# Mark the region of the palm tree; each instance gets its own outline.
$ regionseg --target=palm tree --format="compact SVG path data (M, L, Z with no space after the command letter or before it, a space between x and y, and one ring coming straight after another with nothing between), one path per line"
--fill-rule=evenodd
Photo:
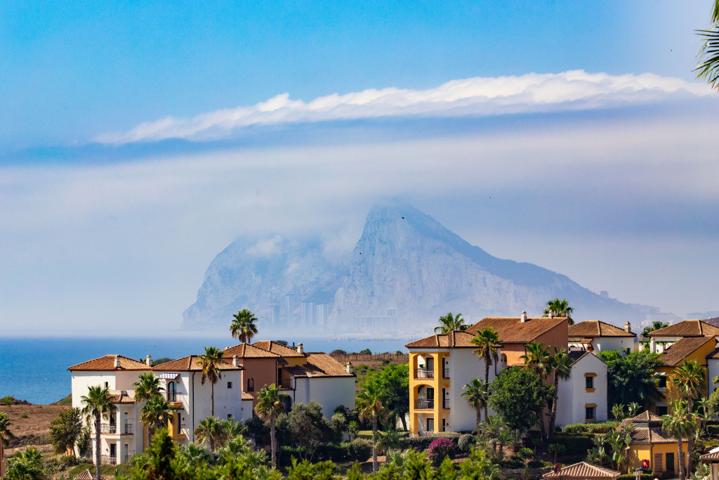
M691 412L685 400L676 400L671 403L671 413L663 417L662 422L662 429L677 440L678 446L679 470L680 480L686 480L683 444L683 438L690 438L694 433L697 423L697 419L695 414Z
M377 471L377 440L378 423L380 416L384 411L384 407L382 401L382 395L378 387L374 383L366 386L356 397L356 406L358 414L362 419L371 421L373 435L372 454L372 464L373 472Z
M233 319L230 326L231 335L242 343L248 343L251 339L258 331L256 324L257 320L256 316L248 309L243 309L233 315Z
M257 402L255 406L255 412L260 418L269 423L270 433L271 462L273 467L277 466L276 422L277 418L284 410L279 388L276 384L270 384L261 389L257 397Z
M689 360L683 363L675 369L672 381L681 398L687 401L688 408L692 410L694 401L700 397L705 388L705 378L706 374L705 370L698 362Z
M447 314L440 317L439 320L439 326L435 328L435 331L442 334L447 334L454 331L464 331L469 327L465 323L461 313L456 314L455 316L452 312L448 312Z
M155 396L159 396L164 389L161 385L159 379L149 372L141 373L138 380L134 385L135 388L134 395L136 401L146 401Z
M526 344L525 349L525 354L521 356L526 366L536 371L542 378L546 378L551 371L552 367L552 356L545 345L537 342L532 341Z
M699 30L699 34L704 40L702 59L701 63L695 69L698 77L706 79L713 88L719 89L719 0L715 0L712 12L712 27L708 29Z
M147 400L141 411L141 422L148 427L148 438L151 438L155 431L160 429L167 424L167 422L171 415L171 409L166 399L160 395L154 395Z
M4 449L7 445L10 439L12 439L14 436L10 430L11 423L9 417L6 413L0 412L0 478L4 477L4 472L3 468L4 462Z
M554 431L556 419L558 402L559 388L559 379L565 380L570 377L571 371L572 361L566 351L560 351L550 357L550 368L552 369L554 380L554 395L552 401L552 406L551 410L549 435L551 435Z
M100 480L101 456L101 418L111 414L117 409L112 402L112 397L107 387L90 386L87 395L81 397L81 401L83 406L82 412L88 420L94 419L95 439L95 480Z
M497 363L501 344L498 333L493 328L486 328L477 332L472 340L472 344L478 347L475 352L484 362L485 372L485 376L484 380L485 384L489 384L489 368L492 363ZM486 419L488 416L487 407L486 402L484 406L485 414Z
M208 444L211 451L215 451L224 441L227 434L227 430L224 424L214 417L210 416L201 421L195 431L196 438L199 442Z
M211 416L214 416L214 386L221 378L221 374L220 365L222 364L223 352L219 349L215 347L205 347L205 353L200 357L199 361L201 369L201 384L204 385L205 381L209 381L211 386Z
M463 397L476 409L476 423L478 426L481 421L481 412L483 408L486 408L489 396L489 385L477 377L464 387ZM486 413L485 414L485 420L487 420Z
M544 313L544 317L566 317L570 325L574 323L572 317L573 309L570 305L567 299L554 298L554 299L548 301L545 308Z

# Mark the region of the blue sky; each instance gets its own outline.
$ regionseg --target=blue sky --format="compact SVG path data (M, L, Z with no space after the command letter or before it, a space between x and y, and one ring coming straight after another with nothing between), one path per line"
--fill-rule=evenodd
M337 249L350 249L368 207L380 197L401 196L495 255L538 263L626 301L654 305L679 315L716 309L719 190L715 162L718 98L691 73L700 44L693 31L708 24L710 1L356 2L84 2L3 2L0 6L0 273L0 326L15 334L101 333L141 327L144 333L177 329L183 309L191 303L210 259L236 236L317 233Z

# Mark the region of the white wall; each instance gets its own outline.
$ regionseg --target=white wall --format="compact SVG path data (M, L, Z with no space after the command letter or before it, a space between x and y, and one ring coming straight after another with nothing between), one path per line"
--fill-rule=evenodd
M592 344L596 352L607 351L616 351L623 352L628 351L635 351L636 337L597 337L593 339Z
M603 421L608 419L607 402L607 367L594 353L588 353L573 364L569 378L559 382L559 392L556 425L561 426L573 423L585 423L585 404L596 404L595 421ZM585 386L585 377L586 373L594 373L594 392L587 392Z
M719 359L707 359L708 369L709 395L717 388L717 385L713 384L713 379L719 375Z
M319 404L322 408L323 415L328 418L332 416L335 409L339 406L344 406L350 409L354 408L355 392L355 377L316 377L312 378L300 377L296 377L294 381L293 403L307 403L314 402Z
M450 413L447 431L472 431L476 426L476 410L463 397L464 386L476 378L484 379L485 372L484 363L474 352L472 348L452 348L449 355L450 395L449 401ZM490 365L489 374L490 384L495 377L495 365ZM496 365L498 373L505 366L501 363Z
M194 440L194 430L204 418L211 416L212 403L211 398L211 386L209 382L202 384L200 372L194 372L183 372L181 376L182 382L181 388L177 389L177 401L183 402L183 431L190 440ZM248 408L247 402L243 402L241 397L242 379L241 371L222 371L222 378L214 385L215 418L226 419L230 414L233 419L239 420L247 417L245 410ZM227 382L232 382L232 388L227 387Z

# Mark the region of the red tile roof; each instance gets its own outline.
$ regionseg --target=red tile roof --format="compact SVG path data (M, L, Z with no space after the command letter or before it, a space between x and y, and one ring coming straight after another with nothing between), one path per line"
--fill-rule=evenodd
M201 371L202 369L200 362L201 357L196 355L191 355L178 359L162 363L153 367L153 370L158 371ZM232 364L232 360L228 358L224 358L220 366L220 370L242 370L241 366L236 367Z
M625 331L624 329L599 320L587 320L568 326L568 336L571 338L583 338L606 337L636 337L635 333Z
M472 342L474 335L467 332L460 331L456 331L448 334L437 334L411 342L406 345L407 348L431 348L435 347L444 348L477 348Z
M151 370L151 367L144 363L121 355L106 355L74 365L68 368L69 371L105 371L128 370L136 371ZM119 360L119 366L117 366L116 360Z
M681 363L691 354L711 341L715 346L716 342L715 337L685 337L673 344L661 354L660 359L666 366L675 366Z
M289 358L301 358L305 356L305 354L299 352L295 349L292 348L273 341L258 341L252 345L264 350L271 352L282 357Z
M563 467L557 472L551 471L543 475L542 478L562 480L583 480L606 479L610 479L617 478L620 474L620 472L590 464L586 462L580 462L575 464Z
M689 337L712 336L719 336L719 327L700 320L685 320L661 329L656 330L648 334L651 337Z
M226 348L223 353L223 357L230 358L236 355L240 358L278 358L278 355L262 348L259 348L255 345L254 345L244 343Z
M306 363L301 365L288 367L284 369L291 375L295 377L306 377L310 378L319 377L354 377L354 373L348 373L345 366L327 354L323 353L308 353L306 356Z
M719 452L709 452L711 453L707 453L700 456L700 461L708 463L719 463Z
M534 340L561 324L567 322L566 317L530 317L526 321L522 322L520 317L487 317L470 327L466 332L473 334L480 330L487 328L492 328L499 334L500 340L504 343L527 343Z

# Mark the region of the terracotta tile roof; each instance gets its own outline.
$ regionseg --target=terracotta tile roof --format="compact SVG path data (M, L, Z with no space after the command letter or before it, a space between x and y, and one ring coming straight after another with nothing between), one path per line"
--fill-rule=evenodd
M709 452L711 453L707 453L700 456L700 461L708 463L719 463L719 452Z
M244 343L226 348L223 353L223 357L230 358L236 354L239 358L277 358L278 355L265 349L259 348L254 345Z
M152 369L145 363L120 355L106 355L74 365L68 368L69 371L105 371L128 370L139 371ZM116 359L119 360L119 367L116 367Z
M597 479L617 478L620 474L620 472L597 466L584 462L580 462L575 464L563 467L557 472L551 471L543 475L542 478L548 478L561 480L562 479L590 480Z
M120 391L111 395L111 402L114 404L134 404L135 402L134 397L130 396L126 391Z
M201 371L200 358L202 357L195 355L191 355L178 359L162 363L153 367L153 371ZM223 358L223 361L220 365L220 370L242 370L241 366L234 367L230 358Z
M284 369L291 375L297 377L354 377L354 374L348 373L345 366L327 354L323 353L308 353L306 356L306 363L302 365L288 367Z
M505 343L526 343L532 341L561 324L567 322L566 317L557 317L553 318L545 317L531 317L522 323L520 317L487 317L470 327L466 332L473 334L485 328L492 328L498 332L501 341Z
M79 474L75 476L75 480L94 480L94 475L89 471L91 470L87 469L85 470L84 470Z
M429 347L452 348L476 348L476 346L472 344L473 335L467 332L456 331L448 334L437 334L411 342L406 345L407 348L422 348Z
M714 337L685 337L672 345L660 355L660 360L667 366L675 366L679 364L688 356L709 342L717 343Z
M648 334L651 337L689 337L712 336L719 336L719 327L700 320L686 320L661 329L656 330Z
M305 356L305 354L299 352L295 349L292 348L273 341L258 341L253 344L254 346L259 348L273 353L282 357L291 358L301 358Z
M568 326L568 336L571 338L582 338L605 337L636 337L636 334L631 332L627 332L622 328L610 324L599 320L588 320Z
M663 418L653 413L646 409L645 411L633 417L624 420L623 423L661 423Z
M246 400L254 400L254 397L249 393L243 390L241 393L241 400L245 401Z
M676 439L664 433L659 426L654 426L638 425L633 427L631 433L632 443L641 444L675 443L678 441Z

